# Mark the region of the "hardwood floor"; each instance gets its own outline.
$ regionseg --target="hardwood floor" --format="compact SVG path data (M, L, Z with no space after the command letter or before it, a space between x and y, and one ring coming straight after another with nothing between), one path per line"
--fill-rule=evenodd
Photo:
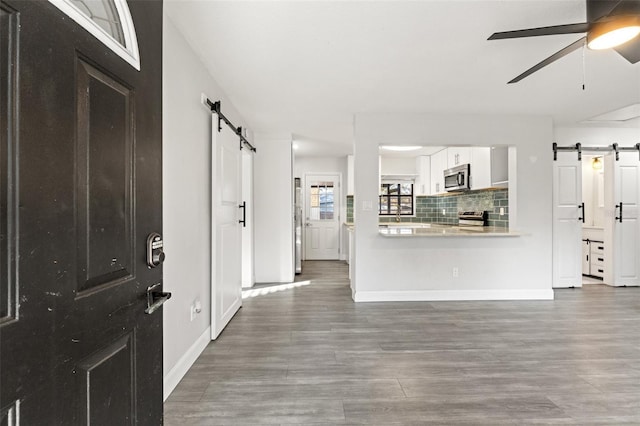
M283 424L385 424L518 425L527 424L594 425L640 424L640 289L591 285L581 289L556 290L554 301L352 303L345 262L308 261L294 286L257 286L218 340L210 344L165 404L165 425Z

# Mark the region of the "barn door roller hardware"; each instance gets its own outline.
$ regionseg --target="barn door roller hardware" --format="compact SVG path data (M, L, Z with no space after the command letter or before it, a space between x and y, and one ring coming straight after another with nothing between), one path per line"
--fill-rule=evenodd
M218 131L222 131L221 122L224 121L227 125L235 134L239 136L240 140L240 149L243 149L244 145L248 146L251 151L256 152L256 148L246 139L242 133L242 127L235 127L224 115L221 111L221 102L219 101L213 102L206 98L206 103L210 108L212 113L216 113L218 117Z
M554 156L554 161L557 161L557 153L560 151L578 152L578 161L582 161L582 152L615 152L615 160L618 161L620 152L632 152L637 151L639 155L639 161L640 159L640 142L631 147L620 147L617 143L607 146L592 146L584 147L579 143L568 146L559 146L554 142L552 145Z
M557 159L557 153L560 151L567 151L571 152L576 151L578 152L578 161L581 161L582 157L582 150L580 142L572 146L561 147L557 145L558 144L554 142L552 146L554 155L554 161L558 160Z

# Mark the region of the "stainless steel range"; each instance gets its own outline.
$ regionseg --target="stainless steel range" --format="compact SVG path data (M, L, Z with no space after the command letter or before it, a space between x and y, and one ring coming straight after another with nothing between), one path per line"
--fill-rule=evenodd
M487 225L488 215L488 211L467 211L465 212L458 212L459 226L479 227Z

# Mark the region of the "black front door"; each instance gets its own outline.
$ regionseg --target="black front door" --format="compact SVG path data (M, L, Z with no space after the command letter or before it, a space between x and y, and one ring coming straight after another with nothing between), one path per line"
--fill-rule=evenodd
M146 260L146 236L162 229L161 170L161 137L162 1L131 2L129 6L140 54L139 71L48 1L0 0L0 121L2 126L0 144L0 232L0 424L38 425L113 425L162 424L162 309L146 315L148 286L162 282L162 267L148 268ZM72 0L80 11L89 1ZM104 9L114 11L113 2L105 1Z

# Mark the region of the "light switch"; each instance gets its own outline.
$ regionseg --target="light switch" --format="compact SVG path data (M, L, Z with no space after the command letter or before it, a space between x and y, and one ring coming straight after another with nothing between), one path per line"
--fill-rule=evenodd
M369 211L373 210L373 205L372 201L363 201L362 204L362 210L365 211Z

